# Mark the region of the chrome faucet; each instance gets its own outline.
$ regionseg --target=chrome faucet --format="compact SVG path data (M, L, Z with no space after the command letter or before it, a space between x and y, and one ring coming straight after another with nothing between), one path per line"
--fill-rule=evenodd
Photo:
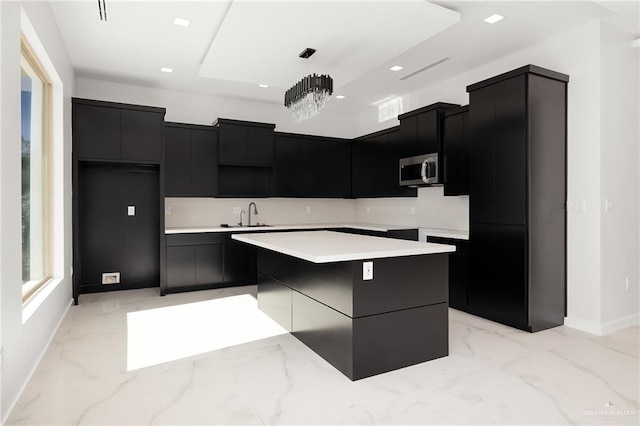
M248 226L251 226L251 208L252 204L254 208L254 214L258 216L258 212L256 204L253 202L251 202L248 207Z
M240 226L244 225L243 224L242 219L242 215L247 213L244 211L246 210L241 210L240 215L240 222L237 224Z

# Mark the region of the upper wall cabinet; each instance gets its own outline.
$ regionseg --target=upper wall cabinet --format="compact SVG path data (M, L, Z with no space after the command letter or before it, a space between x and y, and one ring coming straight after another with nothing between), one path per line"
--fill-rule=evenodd
M224 165L251 166L270 167L273 165L274 147L274 124L260 123L235 120L219 118L214 124L219 129L219 164Z
M448 110L461 107L459 105L439 102L398 116L400 121L399 132L399 153L401 158L431 153L441 153L442 127L443 113Z
M468 155L469 133L468 126L469 106L450 110L445 113L443 123L443 135L442 160L444 179L444 195L447 196L469 195L468 184Z
M400 187L399 180L398 161L400 157L401 146L398 128L381 131L359 138L352 143L352 195L356 198L416 196L418 191L414 188Z
M169 197L214 197L217 193L218 163L218 143L217 130L210 126L193 125L174 123L165 123L165 195Z
M165 109L159 108L74 98L72 102L73 108L73 148L76 158L90 160L105 160L159 163L162 159L163 128Z
M351 198L351 145L349 140L284 133L276 133L275 142L275 163L272 175L271 196L282 197Z

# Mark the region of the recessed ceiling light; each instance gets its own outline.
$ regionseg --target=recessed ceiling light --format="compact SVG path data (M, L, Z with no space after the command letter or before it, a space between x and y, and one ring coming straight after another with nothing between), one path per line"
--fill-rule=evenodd
M345 97L345 95L336 95L335 98L338 99L344 99Z
M398 71L403 69L403 67L398 65L397 65L390 67L390 70L393 71Z
M265 84L259 84L258 86L262 88L268 88L269 86Z
M505 17L503 16L498 14L494 14L483 20L488 23L493 24L503 19Z
M161 72L170 73L174 72L172 68L162 67L161 68Z
M190 25L190 21L191 20L178 17L175 17L173 22L175 23L173 24L180 26L187 27Z

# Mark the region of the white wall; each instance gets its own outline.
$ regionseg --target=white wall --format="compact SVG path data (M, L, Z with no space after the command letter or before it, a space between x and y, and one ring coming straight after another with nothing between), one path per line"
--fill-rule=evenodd
M427 187L418 189L418 197L358 199L357 204L357 222L373 223L396 224L420 227L465 230L469 230L468 196L452 196L444 197L443 192L443 187Z
M251 201L256 203L259 215L255 216L252 211L252 223L258 222L273 225L283 224L332 223L351 223L356 221L355 206L355 200L343 199L299 199L279 198L237 199L211 198L165 198L165 206L171 208L171 214L165 217L165 227L195 226L218 226L224 223L232 225L239 223L239 215L232 212L234 207L240 207L248 214L248 206ZM247 225L247 215L243 215L243 223ZM311 207L311 213L307 213L307 207Z
M601 147L601 193L600 208L602 212L601 238L602 250L601 283L601 320L604 331L616 328L616 323L637 324L639 307L638 270L640 259L640 250L637 236L640 231L639 209L640 195L637 184L639 177L639 141L638 120L640 116L638 95L640 75L638 61L640 49L632 47L631 43L634 37L608 24L603 24L601 30L601 127L600 131ZM612 208L608 213L603 209L607 199L612 203ZM631 287L626 291L625 280L628 276Z
M218 118L228 118L258 122L275 123L277 131L338 137L353 137L353 122L351 116L325 111L313 119L300 123L294 123L288 110L283 105L262 102L234 99L169 90L136 86L82 78L77 79L77 97L143 105L163 107L167 109L165 121L209 125Z
M528 48L464 73L408 96L402 102L413 109L439 101L468 104L466 86L507 71L530 63L568 74L570 78L568 93L568 201L585 203L585 212L568 213L568 316L565 324L595 333L603 333L638 321L638 194L640 190L638 183L638 89L637 48L633 54L628 49L630 37L598 21L593 21ZM422 226L438 223L440 227L460 228L465 200L453 202L421 190L418 200L358 200L358 221L363 215L364 205L374 204L386 221L393 223L409 220ZM378 123L377 111L371 109L358 116L359 133L364 134L394 126L397 122ZM614 201L614 212L604 218L603 206L606 196ZM416 219L407 215L407 206L424 206L427 210L417 209ZM439 208L438 217L427 217L429 205ZM624 289L624 275L630 275L632 289L628 292ZM422 200L428 193L431 197L428 202Z
M0 309L1 321L1 343L4 353L2 372L0 418L5 419L44 351L71 301L71 280L69 276L71 261L71 175L70 171L71 145L71 99L75 82L75 76L64 45L47 2L0 2L0 46L1 58L0 81L0 109L2 126L0 130L0 192L2 196L0 207L0 289L2 296ZM65 242L60 283L24 324L21 287L21 200L20 107L20 38L21 6L27 15L64 85L64 140L62 150L62 163L54 167L62 167L64 186L61 195L64 214L63 223L63 234Z

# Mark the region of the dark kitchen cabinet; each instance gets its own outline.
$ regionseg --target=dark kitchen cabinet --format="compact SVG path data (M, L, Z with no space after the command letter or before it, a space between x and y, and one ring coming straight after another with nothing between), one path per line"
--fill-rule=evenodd
M452 196L469 195L468 182L469 178L468 167L469 134L468 125L469 106L448 111L444 114L443 127L443 134L442 161L444 182L444 196Z
M216 233L198 233L196 234L171 234L166 236L167 243L166 284L165 293L216 287L224 284L223 249L223 235Z
M162 159L163 127L165 108L159 108L74 98L72 102L73 110L72 120L73 132L73 150L76 158L82 160L101 160L146 163L160 163Z
M396 127L359 138L352 143L352 196L358 198L417 196L417 189L399 186L399 169L398 162L401 150L399 131Z
M456 246L456 251L449 254L449 306L456 309L463 310L468 309L469 287L469 241L465 240L431 236L427 236L427 242L452 245Z
M273 165L274 146L274 124L259 123L219 118L215 124L219 131L219 164L224 165L247 166L270 167Z
M302 188L304 197L351 198L351 147L348 141L330 138L311 138L307 137L304 141L302 156Z
M346 198L351 196L351 142L342 139L302 135L286 133L277 133L275 139L275 162L272 174L271 195L281 197L336 198Z
M236 241L231 238L232 233L225 233L224 240L224 254L225 282L228 284L236 284L241 285L252 284L256 284L257 280L256 263L256 247Z
M440 153L442 142L442 122L444 112L448 110L461 107L459 105L440 102L422 108L399 115L400 124L399 129L399 158L408 157L430 153Z
M469 174L470 226L470 275L473 279L469 287L468 312L529 331L536 331L564 324L566 288L566 154L567 89L568 75L529 65L467 87L470 94L469 117Z
M218 165L218 188L217 197L224 197L234 198L245 197L268 197L270 193L270 182L271 170L263 167L241 166L228 166Z
M170 197L214 197L217 193L218 167L217 160L218 150L217 131L209 126L202 126L174 123L165 123L165 196Z
M276 134L274 141L274 167L272 177L271 195L277 197L299 197L303 196L302 176L303 165L302 161L303 141L300 135L293 135Z

